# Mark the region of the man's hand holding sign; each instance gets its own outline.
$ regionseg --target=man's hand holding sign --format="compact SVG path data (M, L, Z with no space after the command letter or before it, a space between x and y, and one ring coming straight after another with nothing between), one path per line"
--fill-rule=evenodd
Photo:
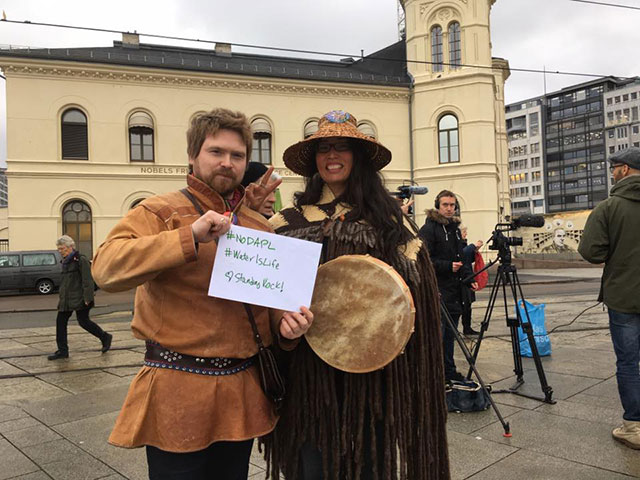
M208 295L216 297L279 309L285 311L279 325L279 332L282 337L292 340L300 337L306 333L313 321L313 314L306 306L298 307L300 302L310 305L321 248L320 244L295 239L231 225L227 217L208 211L192 226L195 240L206 243L218 237L219 241L213 269ZM214 214L207 218L207 214Z

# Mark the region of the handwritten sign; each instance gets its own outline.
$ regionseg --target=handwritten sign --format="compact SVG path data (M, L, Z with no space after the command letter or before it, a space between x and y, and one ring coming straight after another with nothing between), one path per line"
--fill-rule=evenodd
M232 226L228 233L220 238L218 245L208 293L210 296L290 311L298 311L302 305L310 307L321 250L321 244L296 239L237 226Z

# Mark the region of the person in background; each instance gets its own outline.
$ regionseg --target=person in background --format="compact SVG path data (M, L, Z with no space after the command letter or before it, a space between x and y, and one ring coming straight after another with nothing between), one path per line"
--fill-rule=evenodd
M434 209L427 210L427 219L419 234L428 247L430 257L435 269L437 281L442 303L449 313L455 329L457 329L460 317L463 311L463 290L468 286L475 291L478 287L476 282L469 280L468 285L464 285L462 279L470 277L472 273L470 266L463 263L463 251L464 245L459 227L461 219L456 214L458 202L455 194L448 190L443 190L436 196ZM455 334L442 316L445 381L462 381L466 378L457 370L454 359L454 348Z
M472 303L476 301L475 291L464 284L463 289L463 309L461 321L463 328L463 334L469 336L475 336L480 334L472 328ZM468 234L468 228L461 224L460 228L462 240L465 245L463 249L463 264L467 265L473 272L473 264L475 260L475 254L483 246L483 241L479 240L474 243L468 244L467 236Z
M612 434L614 439L634 449L640 449L640 240L640 148L633 147L614 154L609 158L611 172L615 182L608 199L600 202L588 217L578 249L583 258L594 264L605 263L599 298L608 308L610 331L616 358L616 373L619 395L624 412L622 426L613 429Z
M56 335L57 351L47 357L51 360L65 359L69 357L67 334L68 321L75 310L78 323L81 327L99 339L102 343L102 352L106 353L111 347L112 335L104 331L89 318L89 312L94 304L94 295L95 285L91 273L91 267L87 258L76 250L75 241L70 236L64 235L56 241L57 249L63 258L62 263L62 278L59 291L59 297L58 312L56 320Z
M262 163L258 162L249 162L241 183L243 187L248 188L250 184L256 183L266 174L268 167ZM261 204L257 211L268 219L275 213L274 208L277 202L277 197L280 193L276 190L268 194ZM280 178L277 174L273 173L271 180L276 180Z

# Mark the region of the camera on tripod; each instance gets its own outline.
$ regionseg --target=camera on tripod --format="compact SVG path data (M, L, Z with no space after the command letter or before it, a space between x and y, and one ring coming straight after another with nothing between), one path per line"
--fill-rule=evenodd
M523 246L523 238L514 236L510 237L503 233L516 230L522 227L540 227L544 226L545 221L542 216L527 214L511 219L507 216L508 223L498 223L495 227L490 242L489 249L498 251L500 255L506 255L509 251L509 247L514 246Z

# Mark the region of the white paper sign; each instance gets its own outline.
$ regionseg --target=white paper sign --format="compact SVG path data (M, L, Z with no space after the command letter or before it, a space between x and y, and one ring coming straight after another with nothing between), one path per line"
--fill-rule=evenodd
M268 233L233 225L227 234L220 236L208 293L210 296L290 311L299 311L301 306L310 306L321 252L321 244Z

